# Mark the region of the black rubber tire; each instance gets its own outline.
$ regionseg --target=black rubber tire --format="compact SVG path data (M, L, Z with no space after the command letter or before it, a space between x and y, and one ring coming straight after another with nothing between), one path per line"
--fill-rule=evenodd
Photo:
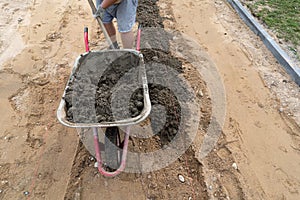
M105 132L105 162L107 167L113 170L119 169L118 168L121 162L121 149L119 148L120 144L120 135L118 127L108 127Z

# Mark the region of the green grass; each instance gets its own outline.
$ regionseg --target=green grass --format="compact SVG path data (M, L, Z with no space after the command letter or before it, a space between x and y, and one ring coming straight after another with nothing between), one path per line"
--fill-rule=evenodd
M287 42L291 43L295 52L297 46L300 45L300 0L258 0L253 3L248 3L248 7L254 16L255 16L264 22L268 27L276 32L277 37L283 39ZM252 1L246 1L249 2L254 2Z

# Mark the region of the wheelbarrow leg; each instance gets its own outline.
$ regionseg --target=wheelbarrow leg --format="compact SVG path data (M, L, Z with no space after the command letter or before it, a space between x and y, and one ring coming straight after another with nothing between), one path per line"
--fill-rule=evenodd
M121 151L120 142L121 144L120 137L119 128L117 127L108 127L105 132L105 165L113 170L116 170L119 166L121 162Z
M102 166L102 162L100 149L99 140L98 133L98 129L94 127L93 130L94 143L95 151L96 158L98 165L99 167L99 165Z
M95 149L97 162L98 164L98 171L103 175L107 177L113 177L119 174L125 169L127 154L129 137L130 133L130 126L127 126L126 128L124 141L123 150L121 158L121 164L120 162L119 168L112 172L109 172L104 169L103 168L103 162L101 158L100 149L99 145L98 132L97 128L93 128L94 142Z

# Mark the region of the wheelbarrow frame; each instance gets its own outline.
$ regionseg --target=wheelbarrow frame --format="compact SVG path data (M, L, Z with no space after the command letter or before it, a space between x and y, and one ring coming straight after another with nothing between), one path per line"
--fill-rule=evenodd
M67 90L69 86L69 83L73 81L74 75L80 66L81 60L91 52L103 52L101 51L90 51L88 43L88 30L89 29L85 28L84 33L84 39L85 43L86 53L81 54L76 60L70 76L60 102L57 112L57 117L60 122L64 125L68 127L77 128L92 128L93 132L94 146L97 163L97 167L99 172L103 175L107 177L112 177L117 175L122 172L125 168L126 163L127 151L131 125L137 124L141 122L147 118L151 111L151 104L150 100L145 66L143 56L139 51L140 49L140 44L141 28L139 27L137 35L137 50L129 49L117 50L113 49L104 51L121 51L133 53L139 57L139 77L141 77L144 101L144 107L140 114L136 117L119 120L112 122L90 123L75 123L67 120L67 113L66 103L64 99ZM98 128L109 128L112 127L125 127L125 135L123 145L121 160L119 167L113 172L106 171L103 167L103 161L101 157L101 151L99 141L98 132ZM100 17L98 15L96 18L104 34L109 46L112 46L112 43L104 27ZM92 0L88 0L89 3L92 9L93 14L96 14L96 9Z
M143 55L139 52L135 50L125 49L127 50L105 50L106 53L108 51L119 51L130 52L139 56L140 61L139 62L139 75L141 78L141 82L143 90L144 103L144 107L140 114L136 117L119 120L112 122L90 123L76 123L72 122L67 119L67 112L66 103L64 98L69 87L69 83L74 80L74 75L80 66L81 60L91 52L87 52L79 56L76 60L70 76L61 99L57 112L57 117L60 122L64 125L68 127L77 128L92 128L93 132L95 152L96 157L98 165L98 169L100 173L104 175L109 177L116 176L124 170L126 161L127 153L128 142L130 133L130 126L137 124L141 122L148 117L151 111L151 104L150 100L147 80L145 66L143 59ZM101 151L99 143L98 132L98 128L108 128L111 127L125 127L125 134L123 146L123 150L121 158L121 162L118 169L112 172L106 171L103 167L103 162L101 158ZM91 51L94 52L104 52L104 51Z

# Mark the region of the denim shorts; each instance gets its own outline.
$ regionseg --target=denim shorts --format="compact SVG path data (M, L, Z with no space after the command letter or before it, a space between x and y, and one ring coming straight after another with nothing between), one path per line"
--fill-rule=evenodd
M117 19L118 29L119 32L130 32L135 23L136 19L136 13L138 2L138 0L122 0L121 3L112 5L106 9L102 20L104 24L107 23L111 23L114 18L116 18ZM100 4L101 4L103 0L96 0L96 5L97 9Z

